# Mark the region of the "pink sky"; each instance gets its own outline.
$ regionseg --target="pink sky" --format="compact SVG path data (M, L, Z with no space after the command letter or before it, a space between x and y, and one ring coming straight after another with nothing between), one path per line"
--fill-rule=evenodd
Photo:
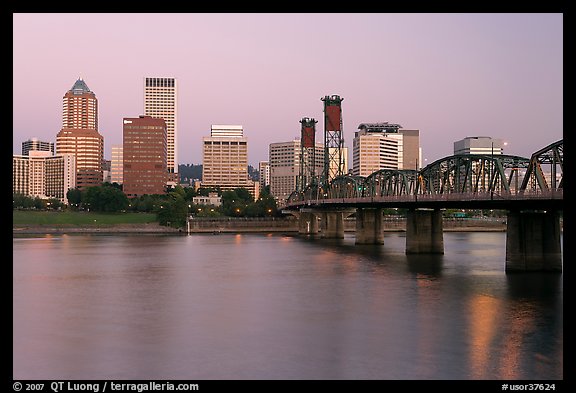
M122 144L122 118L143 115L143 79L147 76L169 76L178 78L178 164L202 164L201 137L209 136L211 124L242 124L248 141L249 164L257 167L259 161L268 160L268 144L292 140L300 134L300 119L311 116L317 120L317 140L323 140L324 125L322 96L336 94L344 98L342 105L344 140L351 153L353 136L360 122L399 122L406 129L420 129L422 154L427 163L453 154L453 143L467 136L491 136L508 142L504 153L529 157L532 152L563 138L563 15L559 13L434 14L292 13L253 14L89 13L13 13L13 154L21 154L21 143L33 137L54 142L62 121L62 97L81 76L99 100L99 131L105 138L105 159L110 159L111 145Z

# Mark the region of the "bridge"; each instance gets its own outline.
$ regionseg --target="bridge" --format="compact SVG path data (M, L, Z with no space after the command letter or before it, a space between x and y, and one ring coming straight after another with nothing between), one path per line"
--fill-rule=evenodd
M318 235L323 238L344 238L343 219L354 214L356 218L356 244L384 244L382 221L384 208L407 208L406 241L406 253L444 253L443 239L442 210L449 208L466 209L498 209L507 211L506 271L562 271L560 215L563 210L563 140L559 140L533 153L530 158L500 154L466 154L444 157L419 170L397 170L383 169L375 172L366 177L346 175L338 176L325 183L313 181L301 190L294 191L287 199L283 211L297 216L299 220L299 233L306 235Z

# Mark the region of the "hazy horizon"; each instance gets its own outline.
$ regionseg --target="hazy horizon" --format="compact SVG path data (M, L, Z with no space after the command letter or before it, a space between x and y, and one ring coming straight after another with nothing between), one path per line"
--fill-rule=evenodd
M202 137L209 136L212 124L241 124L248 139L248 163L257 169L259 161L268 161L268 144L292 140L300 135L300 121L304 116L317 119L317 140L323 140L324 125L322 97L335 94L342 97L343 134L351 168L352 140L359 123L386 121L419 130L424 164L453 154L453 142L469 136L488 136L508 142L503 153L528 157L544 146L563 138L563 13L472 13L468 14L302 13L223 14L121 13L13 13L13 154L20 154L22 142L34 137L54 143L62 122L62 98L80 76L97 96L99 131L104 137L106 159L110 159L112 145L122 144L122 118L143 115L144 77L175 77L178 81L178 164L202 164Z

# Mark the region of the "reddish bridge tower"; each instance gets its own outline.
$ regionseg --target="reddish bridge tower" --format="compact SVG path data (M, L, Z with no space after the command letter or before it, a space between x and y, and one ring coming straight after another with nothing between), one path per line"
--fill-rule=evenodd
M324 142L324 169L321 178L321 183L325 186L334 178L343 174L344 159L343 154L344 141L343 137L342 116L342 112L341 103L344 99L337 95L333 95L320 98L324 103L324 119L325 123Z
M304 117L300 120L301 126L301 142L300 161L299 176L297 184L297 191L303 191L308 185L317 183L316 176L316 152L315 131L316 133L315 125L318 121L313 118Z

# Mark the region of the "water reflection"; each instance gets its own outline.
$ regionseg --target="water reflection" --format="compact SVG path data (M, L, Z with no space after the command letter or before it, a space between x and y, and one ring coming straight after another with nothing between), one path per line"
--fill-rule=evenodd
M482 246L481 235L445 233L445 255L405 255L405 237L401 234L386 234L384 245L355 245L353 236L335 240L264 234L175 236L125 235L121 236L87 235L13 239L14 379L461 379L562 379L562 274L504 274L502 234L488 234Z

